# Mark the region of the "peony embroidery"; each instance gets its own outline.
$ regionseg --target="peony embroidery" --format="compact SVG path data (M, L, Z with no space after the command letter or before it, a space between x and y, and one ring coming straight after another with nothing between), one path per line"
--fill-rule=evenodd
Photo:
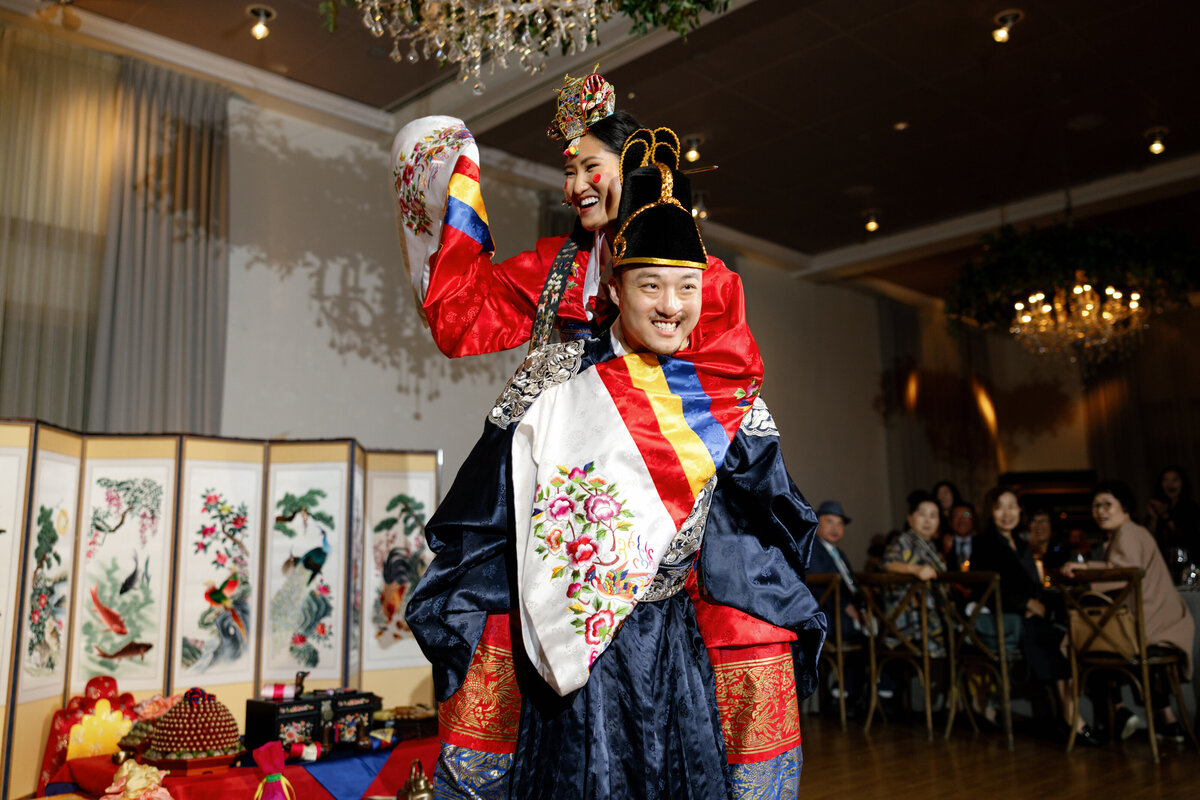
M589 535L582 535L568 543L566 547L572 566L588 566L596 556L596 540Z
M562 494L549 501L546 509L546 513L552 520L562 520L569 517L575 513L576 509L575 501L566 495Z
M589 522L596 523L606 522L621 512L622 506L608 493L597 493L586 498L584 502L584 509L586 518Z
M605 609L594 614L587 619L584 625L585 641L590 644L599 644L614 627L614 615L612 611Z
M631 611L638 593L653 577L653 555L634 529L634 513L626 509L617 485L596 473L594 461L581 466L557 466L555 475L545 484L536 486L531 531L536 541L535 553L551 563L550 580L558 597L562 598L572 625L588 644L599 645L593 656L598 655Z

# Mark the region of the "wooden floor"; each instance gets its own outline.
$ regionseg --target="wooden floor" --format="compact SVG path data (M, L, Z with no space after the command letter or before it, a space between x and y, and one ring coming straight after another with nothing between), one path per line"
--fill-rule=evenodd
M1145 731L1138 731L1128 742L1097 748L1078 748L1068 755L1063 745L1031 728L1017 733L1014 750L1006 750L1001 734L974 733L966 726L957 729L947 741L937 734L932 742L927 739L923 721L875 723L869 736L864 734L861 723L851 721L844 733L836 720L809 713L801 717L804 760L800 796L801 800L886 798L890 800L919 800L1015 798L1052 798L1056 800L1140 800L1144 798L1197 798L1200 794L1200 756L1188 746L1160 741L1160 764L1154 765Z

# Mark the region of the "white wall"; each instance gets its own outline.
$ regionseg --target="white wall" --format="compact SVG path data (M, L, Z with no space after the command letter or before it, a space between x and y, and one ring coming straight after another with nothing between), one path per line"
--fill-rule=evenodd
M840 500L851 520L842 543L856 569L863 565L870 536L895 526L889 505L885 426L872 404L879 391L880 359L878 317L874 297L836 286L822 285L788 275L779 269L743 256L736 262L745 287L749 321L766 364L762 395L778 425L786 464L796 485L814 507L827 498Z
M485 414L522 356L520 351L491 356L451 360L437 352L419 318L403 266L389 192L389 140L350 133L237 101L231 104L229 329L222 430L227 436L308 438L353 436L368 448L444 449L446 481L450 480L481 432ZM489 183L488 206L496 241L510 252L534 239L535 214L514 211L535 208L531 190Z

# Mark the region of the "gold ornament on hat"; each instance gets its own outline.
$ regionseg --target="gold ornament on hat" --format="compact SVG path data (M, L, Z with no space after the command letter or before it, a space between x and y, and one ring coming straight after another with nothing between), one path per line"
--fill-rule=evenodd
M613 268L635 263L642 264L707 269L707 261L699 262L690 260L643 256L624 258L627 247L625 234L630 224L640 215L654 208L673 205L686 215L693 225L691 213L674 195L674 172L679 170L680 142L676 133L666 126L653 129L639 129L628 138L622 149L621 158L622 175L627 176L632 170L649 166L655 167L659 170L661 184L658 198L637 208L624 220L613 242ZM702 251L707 258L707 251L697 229L697 237Z
M578 154L579 139L586 134L589 126L612 115L615 109L615 89L596 71L600 65L596 64L591 74L577 79L565 74L563 87L557 90L557 107L555 117L547 132L552 139L569 140L563 155L570 157Z

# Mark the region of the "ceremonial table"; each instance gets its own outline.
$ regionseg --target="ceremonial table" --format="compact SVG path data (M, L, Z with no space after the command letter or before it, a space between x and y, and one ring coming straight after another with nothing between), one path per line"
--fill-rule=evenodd
M431 778L439 751L439 740L435 737L400 742L389 750L360 754L335 754L311 763L285 765L283 776L294 785L298 797L308 800L360 800L365 797L382 796L394 798L407 782L413 760L419 758L427 775ZM251 800L259 783L259 773L247 755L249 766L232 768L222 773L185 777L167 776L163 784L175 800ZM118 768L109 755L69 760L52 778L46 789L46 796L74 793L92 797L103 796Z

